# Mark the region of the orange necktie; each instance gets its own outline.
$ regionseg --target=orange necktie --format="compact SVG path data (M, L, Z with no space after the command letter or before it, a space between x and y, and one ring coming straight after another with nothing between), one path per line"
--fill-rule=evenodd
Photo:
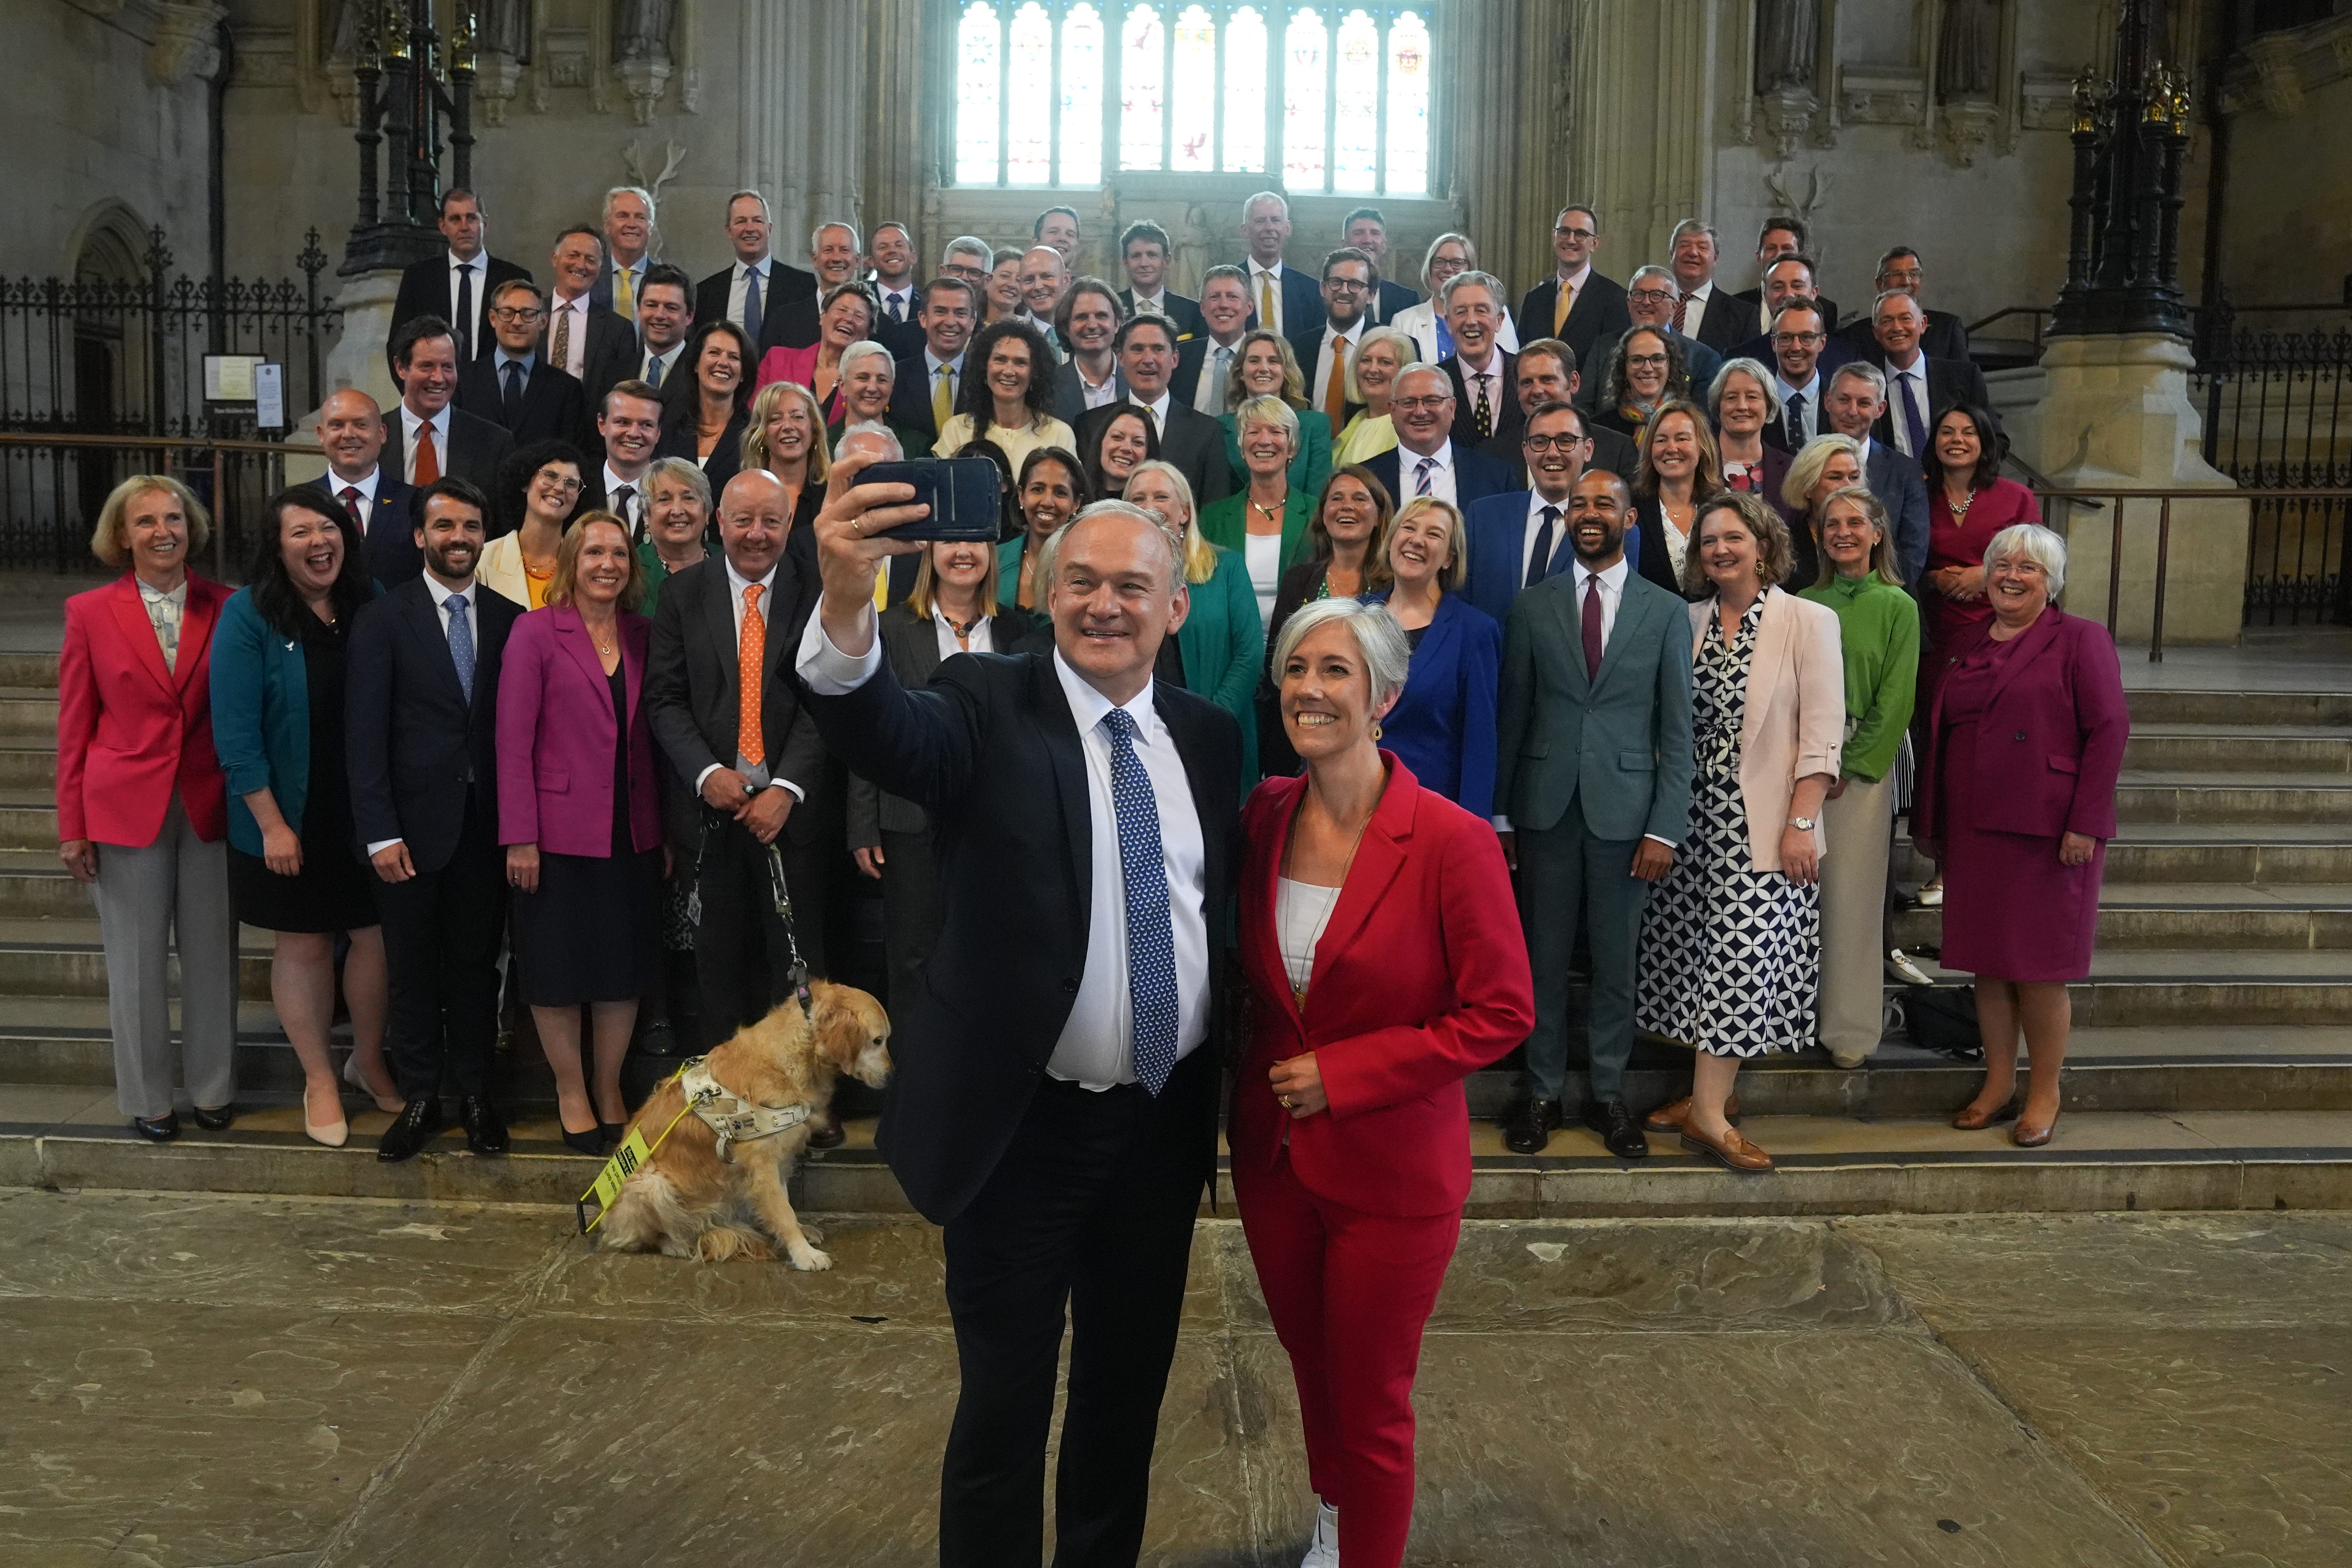
M757 603L763 590L761 584L751 584L742 591L745 605L739 642L740 709L738 743L740 758L754 763L764 763L764 744L761 709L761 679L764 666L765 626Z
M1344 339L1334 341L1332 365L1325 400L1325 413L1335 433L1343 426L1346 403L1345 371L1348 345Z
M412 485L420 489L436 482L441 476L432 426L429 422L420 425Z

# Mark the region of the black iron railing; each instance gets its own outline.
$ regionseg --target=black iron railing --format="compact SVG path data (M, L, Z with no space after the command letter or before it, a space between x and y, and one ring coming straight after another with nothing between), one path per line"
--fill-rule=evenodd
M2352 329L2322 325L2303 329L2235 329L2224 311L2201 321L2191 394L2204 415L2203 457L2254 496L2244 606L2245 624L2274 625L2352 621L2352 579L2346 574L2346 546L2352 505L2340 492L2352 485Z

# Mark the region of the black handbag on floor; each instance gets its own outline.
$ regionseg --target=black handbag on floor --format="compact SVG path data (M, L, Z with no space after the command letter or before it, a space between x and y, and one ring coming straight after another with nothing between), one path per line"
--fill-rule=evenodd
M1958 1060L1977 1061L1984 1058L1973 986L1909 986L1904 988L1905 1015L1912 1044Z

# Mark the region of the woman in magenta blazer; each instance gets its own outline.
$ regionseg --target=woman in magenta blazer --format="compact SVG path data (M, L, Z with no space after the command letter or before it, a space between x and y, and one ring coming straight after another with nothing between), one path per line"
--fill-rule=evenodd
M1241 955L1256 1006L1247 1058L1238 1073L1228 1129L1240 1214L1276 1332L1294 1363L1311 1480L1320 1499L1309 1562L1336 1562L1342 1528L1349 1568L1391 1568L1402 1561L1412 1508L1414 1420L1411 1399L1422 1333L1456 1244L1472 1174L1464 1079L1522 1041L1533 1023L1531 978L1509 879L1493 827L1417 782L1393 754L1377 748L1381 720L1402 692L1410 656L1403 632L1384 609L1339 597L1305 605L1286 623L1272 662L1283 723L1306 772L1261 784L1244 809L1245 858L1240 894Z
M160 1142L177 1135L167 973L174 932L181 963L183 1023L180 1066L201 1126L229 1126L236 1002L235 925L229 908L225 783L213 743L209 647L227 592L189 571L187 562L209 539L208 514L184 485L165 476L127 478L105 501L90 543L104 564L130 570L113 583L68 599L59 668L56 791L60 859L75 879L90 886L101 925L119 1106L141 1135Z
M2060 1074L2072 1021L2067 983L2086 977L2094 948L2105 844L2116 832L2115 795L2130 725L2116 648L2103 625L2067 615L2049 603L2064 584L2065 546L2057 533L2035 524L2016 524L1993 536L1983 552L1990 616L1958 645L1933 650L1943 665L1914 808L1915 836L1945 868L1941 964L1977 974L1976 1001L1988 1071L1979 1093L1953 1124L1973 1131L2016 1116L2013 1142L2027 1148L2049 1142L2060 1110ZM2022 1031L2033 1068L2023 1110L2013 1104L2018 1036Z
M619 1077L638 1005L656 958L656 913L662 855L652 731L642 700L651 622L634 611L643 594L643 569L620 518L600 510L575 521L561 542L544 607L522 616L510 635L502 661L498 717L500 835L515 899L515 941L523 992L556 1082L564 1142L582 1152L603 1153L627 1121ZM594 1086L583 1085L579 1016L582 1004L592 1006Z

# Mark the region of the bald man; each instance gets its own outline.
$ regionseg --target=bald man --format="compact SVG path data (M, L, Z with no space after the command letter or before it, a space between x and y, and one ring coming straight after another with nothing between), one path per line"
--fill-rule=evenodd
M328 456L329 472L310 483L331 496L349 518L371 574L387 585L412 580L423 572L423 557L415 541L411 512L412 490L396 467L385 468L380 461L387 435L381 407L368 393L348 388L331 393L321 405L314 434Z

